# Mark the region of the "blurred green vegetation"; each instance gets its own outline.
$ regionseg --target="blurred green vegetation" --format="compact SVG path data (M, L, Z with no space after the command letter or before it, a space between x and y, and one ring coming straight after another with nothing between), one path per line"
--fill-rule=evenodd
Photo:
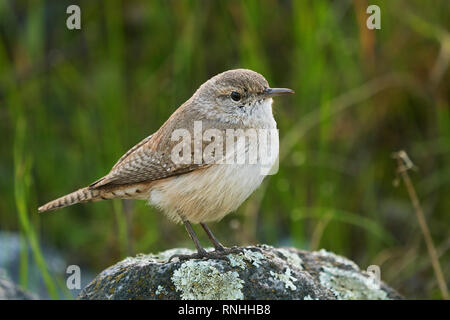
M390 153L405 149L419 169L411 174L425 213L447 282L450 276L450 112L449 104L450 1L369 1L381 7L381 30L369 31L365 25L368 1L2 1L0 7L0 230L21 232L24 246L31 245L33 255L28 257L25 250L21 258L20 283L27 287L27 259L36 259L51 297L58 297L55 287L65 283L49 272L40 250L43 243L63 251L69 263L88 267L97 272L129 255L161 251L169 248L192 245L183 227L169 222L161 213L142 202L112 201L78 205L43 215L37 213L37 206L86 185L107 173L116 160L130 147L156 130L178 106L190 97L198 86L217 73L238 67L249 68L262 73L272 86L293 88L297 95L276 101L274 110L280 131L280 172L267 178L264 183L237 212L210 226L225 245L263 243L311 249L325 248L353 259L363 268L373 264L380 265L382 279L409 298L442 298L416 217L404 186L395 187L396 165ZM82 13L82 30L66 29L66 7L78 3ZM207 239L203 232L198 232L206 245Z

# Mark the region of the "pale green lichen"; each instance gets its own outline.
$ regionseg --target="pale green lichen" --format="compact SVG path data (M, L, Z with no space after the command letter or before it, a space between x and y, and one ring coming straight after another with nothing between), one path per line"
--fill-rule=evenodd
M245 269L246 265L245 261L249 262L256 267L258 267L262 264L261 260L265 259L265 256L259 252L258 252L245 249L243 251L238 254L231 254L227 255L228 258L232 267L238 267L242 269Z
M255 267L259 267L260 266L262 262L260 261L265 259L265 257L262 253L245 249L243 250L244 258L253 264Z
M272 271L270 271L270 275L275 278L271 280L278 280L284 283L285 288L294 291L297 289L295 285L294 284L297 280L296 278L291 275L291 271L290 268L287 268L284 274L282 273L276 273Z
M309 295L306 296L302 299L305 300L320 300L317 298L313 298Z
M238 267L242 269L245 269L246 265L244 260L244 256L240 253L238 254L228 254L227 256L230 262L230 265L233 267Z
M288 263L296 267L301 270L303 269L303 260L297 255L299 254L294 253L287 249L283 248L280 248L276 250L281 253L286 259Z
M193 250L185 248L174 248L154 254L146 254L138 253L134 258L128 257L120 263L127 265L128 263L133 264L138 264L143 266L148 264L155 263L167 263L170 258L174 255L187 255L195 253Z
M169 294L168 293L165 287L161 285L158 285L157 290L155 292L156 295L161 295L159 294L165 295Z
M359 267L352 261L344 257L328 251L324 249L321 249L321 250L313 252L311 253L314 255L323 257L327 257L341 264L343 264L351 267L356 270L359 270Z
M181 298L185 300L188 299L206 299L215 300L220 299L227 300L244 299L242 291L244 281L241 280L238 273L234 271L230 271L222 273L214 267L214 264L208 261L189 260L189 261L183 263L179 269L175 270L171 279L175 286L176 290L181 292Z
M357 300L361 299L374 300L381 300L388 299L387 293L380 288L380 283L372 277L367 277L362 274L333 267L328 267L324 266L323 271L319 275L319 279L320 283L331 291L335 295L337 299L344 300Z

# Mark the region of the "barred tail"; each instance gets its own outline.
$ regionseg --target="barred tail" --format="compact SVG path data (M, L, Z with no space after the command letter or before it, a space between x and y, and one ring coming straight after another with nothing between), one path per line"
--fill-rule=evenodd
M69 194L52 201L38 208L38 212L42 212L54 210L75 204L77 203L90 201L101 200L100 191L95 189L91 189L87 187L78 190Z

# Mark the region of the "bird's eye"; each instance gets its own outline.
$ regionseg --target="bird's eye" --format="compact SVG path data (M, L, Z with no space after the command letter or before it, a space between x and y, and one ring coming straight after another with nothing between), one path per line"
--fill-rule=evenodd
M239 92L233 91L230 96L233 101L239 101L241 98L241 96Z

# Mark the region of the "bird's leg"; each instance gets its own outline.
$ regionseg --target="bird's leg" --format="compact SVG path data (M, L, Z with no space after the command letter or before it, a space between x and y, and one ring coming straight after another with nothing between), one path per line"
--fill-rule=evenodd
M175 254L169 258L168 262L171 262L172 259L177 258L180 260L199 259L207 258L214 259L219 259L228 260L225 254L227 254L234 249L229 249L222 246L212 234L207 227L202 224L204 228L206 227L205 231L207 230L208 237L210 237L211 241L215 241L218 245L218 247L215 246L217 251L208 252L201 246L200 242L191 225L188 220L182 219L186 229L187 230L197 249L196 253L189 255ZM214 240L212 240L210 236L212 236Z
M203 256L205 256L207 252L206 251L201 245L201 244L189 221L185 220L184 221L185 227L194 243L197 249L197 254Z
M217 251L225 251L226 248L220 243L208 227L205 223L200 223L203 228L205 231L208 237L214 246Z
M179 260L196 259L205 257L207 254L206 250L201 246L200 242L191 225L189 221L183 218L182 219L186 229L194 243L197 249L197 252L193 254L189 255L176 254L170 257L168 261L169 263L173 258L178 258Z
M208 237L214 246L216 251L217 251L222 254L237 253L241 252L240 251L237 247L229 248L226 247L221 244L214 235L205 223L200 223L203 228L205 231Z

